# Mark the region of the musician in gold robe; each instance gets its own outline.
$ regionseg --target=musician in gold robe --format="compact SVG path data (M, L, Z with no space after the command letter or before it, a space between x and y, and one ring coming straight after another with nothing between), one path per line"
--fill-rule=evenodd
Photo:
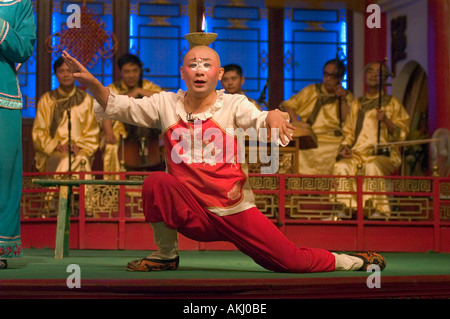
M365 176L383 176L392 174L398 170L401 164L401 155L398 147L390 147L389 152L377 153L374 148L375 145L406 140L409 130L409 115L399 100L393 96L386 94L382 89L381 108L379 99L380 85L380 76L384 87L390 72L384 63L380 74L380 63L375 62L367 65L365 70L366 94L354 101L344 126L343 133L344 137L338 155L339 160L335 163L333 174L338 175L353 175L361 174ZM383 195L364 195L363 204L369 205L374 208L374 216L385 217L389 215L390 209L387 196ZM381 192L386 190L383 179L374 179L369 188L369 183L365 183L364 190L377 191ZM349 207L356 208L356 195L341 194L337 196L337 200ZM349 180L339 179L338 190L344 190L344 185ZM356 191L356 184L350 183L350 190ZM362 170L358 173L358 164Z
M161 87L148 80L143 79L143 63L137 56L130 54L125 54L118 59L118 65L121 76L121 80L113 83L108 86L112 92L122 95L127 95L136 98L141 98L145 96L150 96L155 93L162 91ZM103 170L107 172L120 172L120 161L124 160L119 152L121 140L128 138L133 139L137 139L136 132L138 128L117 121L107 120L103 120L100 142L103 158Z
M95 119L93 108L93 99L89 94L75 86L75 80L72 73L63 60L59 58L54 62L53 69L60 86L54 90L45 93L40 99L38 103L32 130L32 138L35 151L36 166L39 172L69 172L69 137L72 154L70 161L70 171L80 171L84 162L86 171L90 171L94 155L99 145L99 127ZM69 130L69 115L70 117L70 133Z
M289 114L294 127L296 122L302 121L311 125L311 129L317 138L318 147L316 148L299 151L299 173L313 175L331 175L333 170L334 165L337 152L342 140L342 127L349 109L349 107L353 100L353 94L348 90L346 90L340 85L347 69L341 60L334 59L326 62L323 68L323 76L322 83L310 84L289 99L281 103L280 108L286 110Z

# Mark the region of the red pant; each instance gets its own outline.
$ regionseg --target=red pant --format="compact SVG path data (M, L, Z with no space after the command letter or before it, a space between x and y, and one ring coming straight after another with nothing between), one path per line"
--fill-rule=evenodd
M333 271L335 267L335 257L328 250L302 247L297 247L265 216L256 207L234 214L220 217L201 207L188 190L173 176L164 172L154 172L144 181L142 192L144 213L147 221L151 223L164 222L169 228L176 229L185 236L194 240L207 242L212 241L227 241L232 243L241 251L249 256L257 263L267 269L279 272L318 272Z

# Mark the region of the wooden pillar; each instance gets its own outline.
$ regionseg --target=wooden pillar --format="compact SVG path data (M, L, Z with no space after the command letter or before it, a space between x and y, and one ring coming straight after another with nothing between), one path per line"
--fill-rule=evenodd
M347 89L353 92L354 89L353 84L353 72L354 68L353 63L353 53L354 43L353 20L353 12L352 10L348 10L346 11L347 19L347 38L349 39L347 42Z
M437 128L445 127L444 128L450 129L450 89L449 69L450 67L449 45L450 39L450 23L449 19L450 13L450 0L428 0L428 84L429 118L428 123L431 135Z
M276 109L284 99L284 6L278 6L276 7L268 7L268 14L269 22L268 20L269 32L269 92L268 109Z
M198 0L197 3L195 20L196 22L194 28L195 32L198 32L205 31L207 30L202 30L202 26L203 14L205 14L205 5L204 0Z
M51 89L51 76L53 72L51 62L51 54L46 51L45 41L51 33L52 11L52 0L40 0L36 1L37 5L37 25L36 56L37 60L36 71L37 75L36 80L36 103L43 94Z
M117 65L117 60L124 54L128 53L129 51L129 1L118 0L114 0L113 5L113 32L117 38L118 44L118 48L116 53L114 54L113 59L114 66L113 67L113 80L118 82L121 78L120 71Z
M199 1L193 0L189 0L188 8L189 24L189 32L198 32L198 28L202 26L198 27L198 18L199 12L200 10L198 9L199 5ZM204 13L203 12L202 10L200 14L200 15Z

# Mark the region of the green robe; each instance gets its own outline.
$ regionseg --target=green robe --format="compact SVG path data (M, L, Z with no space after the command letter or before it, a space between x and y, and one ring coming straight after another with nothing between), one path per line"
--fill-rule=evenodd
M0 85L0 206L0 259L18 258L22 256L22 247L20 231L20 203L22 188L22 138L21 134L22 126L21 110L22 106L22 98L18 82L16 68L16 63L25 63L32 54L36 37L35 32L35 20L32 6L30 0L2 0L0 8L0 72L1 76Z

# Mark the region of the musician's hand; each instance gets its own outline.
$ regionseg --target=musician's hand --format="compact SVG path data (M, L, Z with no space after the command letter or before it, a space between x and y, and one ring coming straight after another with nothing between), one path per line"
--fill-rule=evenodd
M75 144L72 144L71 147L72 153L76 155L80 150L79 146Z
M377 119L382 122L386 121L387 118L384 110L380 109L378 109L377 112Z
M377 112L377 118L380 122L384 122L390 134L393 134L395 130L395 125L386 115L385 111L381 109L378 109Z
M115 138L114 134L105 134L105 142L108 144L115 144L117 143L117 139Z
M342 158L351 158L352 156L352 152L350 148L348 147L344 147L341 151L340 153L339 153Z
M60 142L58 142L58 144L55 149L57 151L64 154L64 153L68 153L68 144L63 144L65 145L60 144Z
M289 119L289 115L285 112L275 109L276 110L269 111L266 120L266 126L268 130L268 138L271 139L271 129L278 129L278 134L281 142L285 145L289 143L292 139L291 134L295 128L292 124L287 121Z
M341 100L345 99L345 98L347 94L347 92L342 86L338 85L335 89L335 92L334 92L337 97Z

